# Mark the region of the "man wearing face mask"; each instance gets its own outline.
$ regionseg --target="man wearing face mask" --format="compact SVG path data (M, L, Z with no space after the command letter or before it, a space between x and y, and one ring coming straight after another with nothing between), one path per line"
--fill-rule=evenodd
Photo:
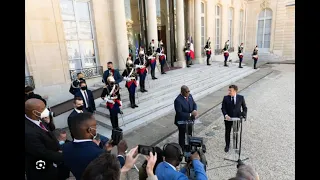
M108 70L107 70L104 72L102 82L106 84L107 86L107 79L109 76L113 76L117 85L118 84L122 81L122 78L120 74L118 69L114 69L113 64L112 62L108 62L107 64Z
M91 91L92 90L88 90L87 87L86 83L84 81L80 81L80 91L76 92L75 97L81 97L84 101L83 105L84 109L85 109L89 112L94 113L96 109L93 95Z
M224 66L228 67L227 62L229 55L228 48L229 50L229 41L228 39L225 43L225 45L222 51L223 51L224 57Z
M75 116L76 114L86 112L88 111L84 108L83 103L84 105L84 103L82 98L80 97L75 97L73 101L74 107L73 111L71 113L68 117L68 126L70 129L70 124L71 118ZM71 134L72 139L73 137L73 135ZM69 131L71 132L71 130Z
M110 140L105 146L102 150L93 140L97 135L97 122L94 117L92 113L86 112L84 113L80 113L71 118L70 126L71 133L73 134L74 138L73 142L67 143L62 148L63 152L63 156L64 164L70 169L72 173L76 178L76 180L81 180L82 175L88 165L91 161L95 159L105 151L110 152L112 149L112 145Z
M79 85L81 80L82 81L86 82L84 78L84 75L80 72L81 73L77 73L77 79L72 82L70 87L69 91L73 96L79 89Z
M35 91L33 90L35 89L30 86L25 86L25 102L29 99L30 99L34 98L39 99L43 101L46 107L47 103L46 100L39 95L34 93L33 91Z
M61 153L59 144L53 133L49 129L47 125L41 119L48 117L50 113L43 102L39 99L32 98L25 102L25 167L27 179L34 180L54 180L59 179L58 176L59 172L56 165L63 161L62 153ZM36 162L42 162L43 160L45 163L45 170L37 169Z

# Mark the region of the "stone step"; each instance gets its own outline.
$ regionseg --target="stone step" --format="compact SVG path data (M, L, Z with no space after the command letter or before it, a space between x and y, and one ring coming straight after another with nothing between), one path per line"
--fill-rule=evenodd
M155 91L149 94L149 99L148 97L146 101L143 101L144 99L138 99L137 97L136 101L142 101L144 102L140 103L136 103L139 105L139 108L133 109L128 105L129 101L125 102L123 102L123 112L125 113L129 113L133 112L142 108L148 108L149 104L155 103L155 99L159 102L176 95L178 93L181 86L181 82L176 84L171 84L171 88L162 89L161 91ZM223 79L223 78L226 74L230 74L230 69L228 68L220 69L220 71L217 71L213 73L201 73L202 76L196 76L194 80L190 81L186 81L186 84L190 84L189 89L191 89L193 93L194 91L197 87L203 87L200 85L203 85L210 84L212 80L211 77L213 77L216 79ZM97 113L98 113L106 117L109 117L109 110L105 111L105 110L101 111L100 107L98 110L97 108ZM106 109L105 103L100 103L101 107Z
M142 105L135 109L123 109L124 114L123 117L123 121L133 127L140 126L143 122L150 121L153 119L160 117L164 115L173 109L173 102L180 90L180 86L176 91L172 93L165 97L160 97L151 99ZM199 99L212 92L235 81L248 75L256 71L254 69L248 68L239 69L234 67L231 72L222 74L221 77L213 77L216 79L211 82L207 80L203 81L202 80L194 85L187 83L186 84L190 88L195 99ZM111 127L110 119L106 118L109 112L106 108L97 107L97 114L101 115L97 117L97 121L98 120L100 124L105 124L104 127ZM122 121L121 115L119 115L119 125L122 126L124 125ZM230 70L232 68L225 68Z
M177 88L181 87L181 83L186 82L186 81L192 84L197 82L200 78L204 80L218 75L222 73L222 72L229 71L227 67L223 70L217 71L212 71L216 69L207 69L203 70L199 75L199 71L194 74L185 75L184 80L178 79L174 81L169 82L165 82L168 83L159 87L153 87L152 89L148 89L148 92L145 93L137 92L136 97L137 95L137 101L141 101L155 97L161 96L166 94ZM123 95L122 92L124 91L120 92L123 105L123 109L130 106L129 97L128 93L127 93ZM105 102L104 102L100 104L101 107L105 107Z

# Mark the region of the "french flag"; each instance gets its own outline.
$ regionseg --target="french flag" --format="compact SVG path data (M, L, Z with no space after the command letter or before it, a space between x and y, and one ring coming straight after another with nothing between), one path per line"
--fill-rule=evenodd
M191 59L194 59L194 48L192 36L190 36L190 55Z

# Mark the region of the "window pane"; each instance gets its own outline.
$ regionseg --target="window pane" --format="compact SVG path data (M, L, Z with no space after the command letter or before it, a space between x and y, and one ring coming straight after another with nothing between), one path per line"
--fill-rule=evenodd
M216 16L220 16L220 7L218 6L216 6Z
M80 53L78 41L67 41L67 47L68 59L71 59L80 58Z
M85 57L91 57L95 56L94 52L94 48L93 41L80 41L81 51L81 52L84 56Z
M205 31L204 27L201 27L201 36L205 36L205 32L203 31Z
M91 28L91 22L79 22L79 39L93 39Z
M205 45L204 44L204 37L201 37L201 46Z
M204 26L204 17L201 17L201 26Z
M201 13L204 13L204 3L201 3Z
M76 4L77 16L79 21L89 21L90 19L89 9L88 2L77 2Z
M84 67L85 67L89 68L87 67L92 67L96 66L96 59L94 58L85 58L84 61ZM95 69L93 69L89 72L91 76L97 76L98 74Z
M61 15L63 20L75 20L73 5L71 0L62 0L60 1Z
M77 40L78 37L77 34L76 22L70 21L64 21L63 24L64 24L64 28L65 36L66 40Z
M266 17L272 17L272 11L268 9L266 11Z
M270 48L270 41L264 41L264 47L262 48Z
M82 68L82 63L81 59L71 59L73 60L69 60L69 68L72 70L81 70Z
M259 14L259 19L263 19L265 14L265 10L262 10Z

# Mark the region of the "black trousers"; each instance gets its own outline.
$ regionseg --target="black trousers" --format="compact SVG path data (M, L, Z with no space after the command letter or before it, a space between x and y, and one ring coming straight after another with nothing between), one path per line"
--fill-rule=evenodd
M114 129L119 127L118 122L118 112L117 112L114 110L109 110L110 112L110 118L113 130Z
M164 73L164 64L162 65L160 64L161 73Z
M185 147L185 142L186 138L185 140L186 134L186 125L184 124L182 125L178 125L179 135L179 144L183 150ZM190 123L188 126L188 135L192 135L192 126Z
M257 60L258 59L254 59L254 68L256 68Z
M230 143L230 136L233 123L233 121L225 121L227 120L224 121L225 125L225 138L226 146L229 147Z
M211 54L207 54L207 65L210 64L209 59L210 61Z
M155 68L151 68L151 77L154 78L155 76Z
M243 58L239 58L239 67L241 67L242 59Z
M135 105L135 93L130 93L130 90L129 93L129 98L131 107L133 105Z

